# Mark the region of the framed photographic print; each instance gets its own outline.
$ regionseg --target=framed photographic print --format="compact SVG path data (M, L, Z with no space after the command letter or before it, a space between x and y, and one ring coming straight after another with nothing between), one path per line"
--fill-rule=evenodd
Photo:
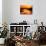
M20 14L22 14L26 15L24 14L29 15L30 14L31 16L32 12L32 5L20 5Z

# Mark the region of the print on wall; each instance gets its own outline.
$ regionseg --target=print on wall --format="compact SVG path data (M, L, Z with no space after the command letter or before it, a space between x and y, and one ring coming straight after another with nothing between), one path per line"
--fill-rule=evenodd
M32 14L32 5L20 5L20 14L25 14L23 15L27 14L26 15Z

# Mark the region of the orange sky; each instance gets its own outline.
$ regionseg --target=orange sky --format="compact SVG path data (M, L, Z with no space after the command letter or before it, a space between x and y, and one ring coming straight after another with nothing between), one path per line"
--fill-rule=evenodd
M21 5L21 8L32 8L32 5Z

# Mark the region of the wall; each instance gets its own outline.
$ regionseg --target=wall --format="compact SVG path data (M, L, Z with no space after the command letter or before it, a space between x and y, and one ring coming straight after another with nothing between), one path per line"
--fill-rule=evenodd
M16 23L21 22L24 20L26 20L29 24L34 23L34 19L37 19L39 25L41 21L43 21L45 26L46 24L45 25L46 21L46 7L45 3L46 5L46 0L4 0L3 3L4 3L3 6L4 4L3 8L4 6L3 12L4 10L3 15L3 23L5 21L10 24L11 23L15 22L13 23L18 22ZM20 15L19 11L21 3L22 4L32 4L33 8L33 14L31 15L26 16L25 14L25 16L21 15Z
M2 0L0 0L0 27L2 27Z
M34 21L34 19L37 19L35 18L36 15L35 15L34 10L32 15L28 15L28 16L25 15L24 17L23 15L20 15L20 6L21 4L32 4L33 7L34 7L33 9L35 9L34 4L33 3L35 3L33 0L19 0L19 1L18 0L16 1L14 0L11 1L12 6L11 7L12 7L12 13L11 16L9 18L11 20L11 22L9 21L11 23L11 22L21 22L21 21L26 20L28 23L32 23ZM37 2L36 2L37 3ZM37 9L37 8L36 8ZM36 10L35 10L36 11ZM11 18L10 18L11 17ZM15 21L14 21L15 20Z
M8 24L8 20L7 9L7 2L6 1L8 0L2 0L2 23L7 22Z

